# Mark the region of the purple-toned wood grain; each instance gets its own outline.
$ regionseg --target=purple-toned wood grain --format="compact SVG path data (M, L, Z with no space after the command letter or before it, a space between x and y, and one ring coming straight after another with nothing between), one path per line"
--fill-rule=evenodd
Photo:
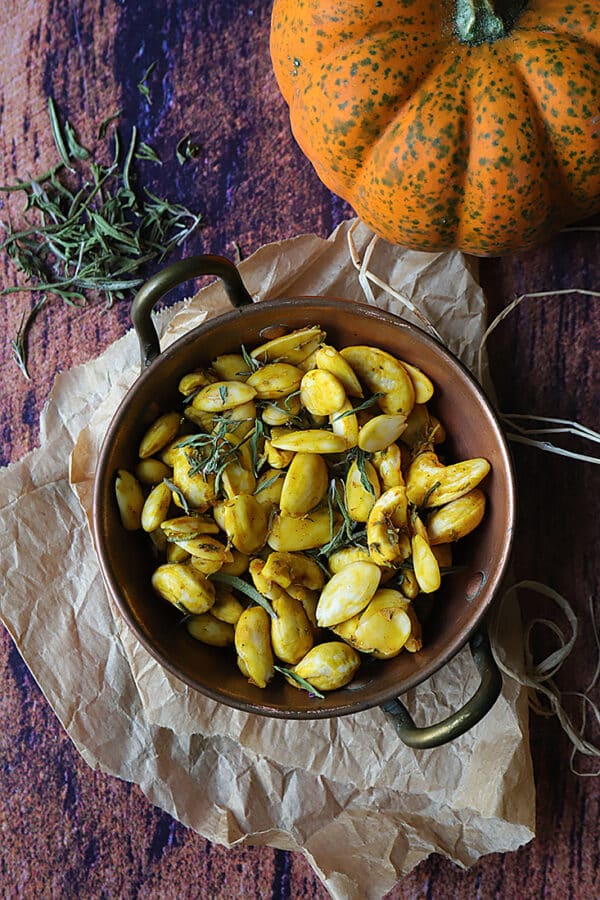
M166 196L203 212L207 221L183 252L216 252L234 257L235 241L247 255L264 243L309 231L325 236L351 210L322 186L291 138L286 112L271 73L268 51L269 1L170 0L159 8L125 0L7 0L0 13L0 161L2 182L45 169L56 158L44 108L51 92L88 145L94 144L98 121L120 107L124 139L134 123L163 159L163 167L147 165L143 177ZM327 894L302 856L264 848L214 846L148 803L138 788L90 770L75 752L5 631L0 642L0 770L3 776L0 797L0 884L7 897L98 897L325 898ZM569 770L570 746L554 718L533 717L531 738L537 784L538 837L515 854L489 856L465 872L437 856L425 861L392 890L389 898L436 897L598 897L598 781L576 778ZM598 469L515 445L520 507L514 555L515 577L545 580L571 600L583 624L575 652L558 678L565 690L586 687L595 672L595 646L588 616L588 598L598 596ZM556 297L524 304L489 341L493 370L502 409L577 419L598 428L600 314L597 299ZM31 299L25 294L2 298L0 376L4 388L0 416L1 464L7 464L38 444L38 417L56 372L93 357L129 327L127 303L105 312L100 304L76 311L51 301L33 327L30 358L34 379L26 383L11 362L8 343ZM481 276L493 312L524 291L597 288L600 272L599 235L594 232L564 233L536 251L481 263ZM181 168L175 159L175 145L188 131L203 148L197 160ZM544 614L547 604L527 593L523 597L526 618ZM146 104L136 85L152 62L157 64L148 80L153 104ZM555 647L550 635L534 632L535 653L544 654ZM15 283L15 271L2 258L0 277L6 286ZM582 710L573 697L568 706L576 720ZM593 761L576 759L583 771L594 771ZM18 201L11 199L11 214L18 218Z

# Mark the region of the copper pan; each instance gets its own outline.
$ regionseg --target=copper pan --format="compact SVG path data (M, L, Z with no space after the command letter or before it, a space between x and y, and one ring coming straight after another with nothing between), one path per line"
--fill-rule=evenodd
M464 366L430 335L396 317L369 305L320 297L295 297L254 304L234 265L221 257L199 256L170 265L145 283L133 302L132 317L142 352L142 373L123 400L110 425L101 450L95 484L93 522L95 544L106 585L127 623L150 654L179 679L212 699L250 713L293 719L334 717L354 713L379 705L390 715L403 742L417 748L436 747L467 731L487 713L500 693L501 678L489 647L484 621L508 564L515 518L515 490L511 459L498 421L483 392ZM483 486L489 501L483 525L457 545L456 560L463 570L443 578L442 588L420 613L424 624L423 650L417 654L403 653L388 661L366 661L350 686L316 699L278 679L264 691L249 684L238 670L232 653L197 643L177 624L181 614L154 595L149 583L153 565L146 534L122 530L114 495L114 479L117 468L134 469L139 441L146 428L161 413L173 407L179 379L189 371L207 364L215 355L258 344L279 328L293 329L319 323L335 346L371 343L424 369L436 385L434 409L450 435L447 457L455 460L478 456L489 459L492 469ZM162 352L151 318L152 307L173 287L196 276L218 274L232 304L232 310L199 326ZM468 641L482 681L468 704L443 721L417 728L398 697L421 683L452 659Z

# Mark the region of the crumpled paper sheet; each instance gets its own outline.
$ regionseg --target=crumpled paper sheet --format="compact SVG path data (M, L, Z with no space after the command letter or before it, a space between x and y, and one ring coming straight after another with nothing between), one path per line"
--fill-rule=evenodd
M501 697L483 722L451 744L433 751L415 752L404 746L379 708L336 719L296 722L251 716L206 699L164 671L134 638L105 592L87 525L97 454L110 417L137 374L137 338L131 331L95 361L60 374L42 416L41 447L0 474L0 571L5 587L0 600L1 616L47 698L81 754L91 766L139 784L150 800L214 842L260 844L303 852L334 898L381 898L398 879L434 851L466 867L486 853L514 850L534 837L535 796L528 742L526 696L516 682L506 679ZM472 367L484 327L485 300L461 253L425 254L379 243L371 264L379 276L410 296L465 362ZM286 295L323 295L364 301L347 249L348 223L343 223L328 241L309 235L266 246L239 265L244 280L256 301ZM403 698L418 722L439 720L466 701L478 685L476 671L466 648L448 666ZM204 289L188 304L156 316L164 347L207 317L229 309L224 292L217 282ZM519 619L515 608L512 627L506 630L502 653L518 666L521 650ZM361 224L354 235L360 253L373 235ZM400 303L381 294L376 303L400 315Z

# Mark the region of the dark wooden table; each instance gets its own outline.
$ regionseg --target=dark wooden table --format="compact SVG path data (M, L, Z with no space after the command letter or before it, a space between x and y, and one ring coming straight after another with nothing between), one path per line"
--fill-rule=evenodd
M144 177L158 191L204 213L207 225L188 242L185 252L250 253L264 243L309 231L325 236L352 211L322 186L291 138L285 107L271 73L268 49L269 1L171 0L155 7L140 0L7 0L0 13L0 134L2 182L41 171L56 159L45 109L50 93L88 146L93 145L99 121L119 107L124 133L137 123L141 137L157 150L165 164L144 166ZM2 781L0 796L0 884L6 897L326 897L325 891L301 856L264 848L227 849L212 845L148 803L138 788L90 770L74 750L5 631L0 642L0 754ZM555 717L531 720L531 741L537 785L537 839L514 854L489 856L465 872L436 856L424 862L394 888L390 897L598 897L598 779L577 777L569 771L570 745ZM598 468L516 445L514 450L521 507L513 557L516 577L543 580L568 597L582 622L576 649L557 679L565 690L585 689L595 670L596 650L588 613L589 598L598 596ZM502 409L575 419L598 428L600 314L597 300L583 296L555 297L523 304L496 332L489 345ZM2 298L2 465L6 465L38 445L38 417L56 372L92 358L128 328L128 303L122 302L106 313L98 303L80 311L49 301L31 331L31 381L24 380L11 361L9 342L31 297L20 294ZM600 235L592 230L563 233L535 251L480 263L492 314L522 292L578 287L596 290L600 273ZM198 158L182 167L175 158L175 146L188 131L202 148ZM525 617L555 611L534 595L522 594ZM556 646L548 635L536 630L533 642L538 657ZM157 64L147 81L153 102L149 105L137 86L151 63ZM15 272L3 257L0 270L3 284L14 285ZM582 712L575 697L566 701L576 720ZM594 772L594 760L576 758L585 772Z

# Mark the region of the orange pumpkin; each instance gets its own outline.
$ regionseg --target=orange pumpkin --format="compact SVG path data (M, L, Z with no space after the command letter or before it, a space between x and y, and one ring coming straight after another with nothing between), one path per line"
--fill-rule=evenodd
M276 78L289 106L293 133L324 184L351 204L359 216L377 233L391 242L424 251L457 247L476 255L496 255L532 246L565 224L600 210L600 1L592 0L506 0L482 0L274 0L270 47Z

